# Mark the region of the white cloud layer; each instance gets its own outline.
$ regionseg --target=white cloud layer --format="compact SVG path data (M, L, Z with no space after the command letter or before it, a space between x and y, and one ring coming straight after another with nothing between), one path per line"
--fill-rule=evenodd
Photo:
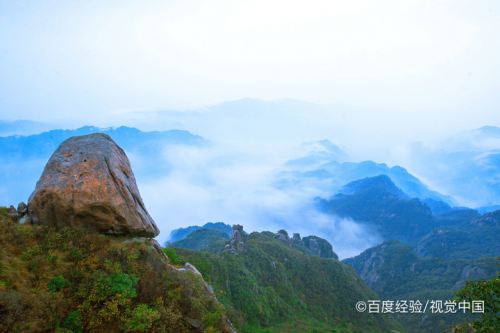
M160 228L161 233L158 239L162 244L166 241L171 230L183 226L202 225L210 221L220 221L230 224L242 224L247 232L264 230L275 231L284 228L291 232L300 232L302 236L319 235L331 241L336 252L342 257L352 256L379 242L380 238L363 226L351 220L341 219L318 212L313 205L313 198L318 195L331 195L331 193L322 193L316 186L308 187L279 189L272 184L279 158L258 151L242 154L229 148L212 145L204 148L181 146L172 146L163 151L164 158L172 167L172 172L158 179L138 180L141 193L148 209ZM132 164L137 163L137 159L132 159Z

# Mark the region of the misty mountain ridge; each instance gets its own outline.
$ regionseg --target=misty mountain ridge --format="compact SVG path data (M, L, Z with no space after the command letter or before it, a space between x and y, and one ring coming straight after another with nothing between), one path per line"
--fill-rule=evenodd
M178 228L171 231L168 242L175 242L184 239L194 232L200 230L200 229L213 230L220 232L227 235L228 237L231 236L231 226L222 222L209 222L201 226L191 226L182 228Z
M453 205L454 201L451 197L444 195L430 189L416 177L410 173L405 168L396 165L391 167L384 163L378 163L369 160L358 162L341 161L346 159L347 154L343 153L336 145L332 153L324 152L313 152L299 159L289 161L286 165L286 169L278 174L276 182L277 186L285 188L313 184L324 192L330 192L334 190L341 190L341 187L350 182L360 179L382 175L386 175L405 193L411 197L418 198L422 200L430 200L443 202L449 205ZM334 156L341 156L339 162Z
M305 149L305 156L287 161L284 167L289 167L296 170L310 171L332 161L343 161L348 159L348 154L337 145L326 139L318 141L303 143L301 148Z
M276 168L275 178L270 185L274 195L288 195L295 191L304 193L299 199L304 201L318 197L328 198L337 193L344 193L343 203L350 201L354 208L360 196L373 197L382 195L387 201L378 199L378 211L351 214L352 207L337 208L336 215L353 218L355 224L380 226L379 222L395 224L395 230L388 226L382 227L387 233L383 238L392 239L395 231L400 234L396 238L413 243L432 228L457 223L450 213L455 209L454 200L429 188L415 176L402 167L372 161L348 162L349 156L342 148L328 140L305 143L302 147L302 157L291 159ZM0 159L3 163L0 166L2 185L0 189L0 198L6 205L26 200L50 152L57 147L58 143L70 135L104 132L111 135L127 152L136 172L138 183L147 179L150 196L157 199L155 212L162 208L160 190L154 187L158 181L173 171L171 164L186 161L192 157L197 158L200 150L205 155L208 148L216 145L199 136L183 130L145 132L135 128L123 127L103 129L91 126L87 126L74 130L56 130L28 136L13 136L0 138L0 148L5 152ZM216 155L214 159L197 167L197 174L188 173L189 181L204 191L213 189L203 187L214 180L204 178L204 168L208 165L208 173L213 163L228 164ZM386 175L392 181L385 184L371 184L374 190L378 189L383 192L369 194L366 190L362 193L361 188L370 185L359 180ZM166 157L163 153L164 148L177 146L192 148L197 150L195 155L173 154ZM268 218L279 223L287 223L287 216L276 218L272 215L275 207L265 207L265 211L259 213L258 217ZM407 231L398 229L403 228L403 220L408 224L416 223ZM178 184L180 190L186 188L186 179L182 179ZM331 229L320 233L323 237L330 238ZM388 219L384 218L388 211L395 214ZM290 202L295 205L304 203L294 199ZM480 211L482 212L494 210L494 206ZM222 217L227 221L239 221L235 219ZM214 216L220 218L217 212L206 216ZM197 197L194 195L192 204L196 204ZM276 207L284 211L290 207ZM191 224L195 225L198 220L191 220ZM184 218L180 223L190 223ZM167 219L175 217L168 213ZM394 206L383 207L389 203ZM419 235L410 235L415 231ZM358 183L346 185L353 181ZM355 192L355 184L359 184ZM193 184L187 183L187 188ZM314 232L319 234L317 228ZM177 168L185 166L181 164Z
M493 126L485 126L474 130L461 132L442 142L430 146L423 143L415 143L411 148L408 161L414 170L427 179L432 180L433 184L448 194L454 197L460 205L469 206L478 208L498 205L500 201L500 128Z
M351 182L342 187L336 196L345 195L351 195L356 194L360 192L368 192L372 195L376 195L380 197L390 196L391 197L396 197L402 199L409 199L409 197L400 189L395 185L389 176L385 175L380 175L378 176L365 178Z
M500 150L500 127L488 125L475 129L461 132L445 141L444 144L447 150L460 151L476 151L480 150L485 151L491 151Z
M461 258L476 258L487 255L494 256L500 254L500 243L497 236L500 232L500 211L481 214L475 210L459 207L451 207L441 202L433 202L434 210L430 208L428 203L416 198L412 198L401 190L385 175L356 180L344 186L340 192L328 199L317 199L318 207L327 213L346 218L351 218L359 223L368 225L375 228L385 240L398 240L415 247L419 255L430 257ZM442 210L435 211L436 206L442 207Z
M359 223L366 223L377 228L383 238L387 240L396 239L411 243L433 228L433 215L431 209L417 198L410 198L394 184L388 176L381 175L352 182L343 187L345 193L341 192L328 199L317 199L318 207L324 212L342 217L351 218Z
M498 137L496 138L500 138L500 127L492 126L484 126L476 130L478 131L478 132L484 135Z
M93 126L84 126L79 128L66 130L62 129L58 129L52 130L38 134L25 136L18 135L12 136L0 137L0 146L5 154L1 158L30 158L50 155L59 145L63 141L69 137L89 134L94 133L104 133L109 135L127 150L147 150L152 151L159 148L164 144L182 144L201 145L209 143L201 137L182 130L176 130L145 132L135 128L123 126L112 128L100 128Z
M434 229L428 234L423 237L416 243L415 250L418 255L425 257L463 259L473 259L488 256L494 257L500 255L500 243L498 236L500 233L500 210L483 214L476 213L476 214L462 210L462 216L455 215L454 223L449 223ZM437 220L438 224L442 220ZM465 214L469 215L466 218Z
M0 157L0 204L8 205L14 203L27 200L32 188L51 154L61 143L69 137L94 133L104 133L110 135L128 154L133 164L136 175L141 179L153 178L170 172L171 168L162 155L162 151L168 147L176 146L205 147L209 145L208 141L201 137L186 131L178 130L144 132L135 128L122 126L115 128L100 128L92 126L85 126L76 129L66 130L60 129L52 130L38 134L22 136L19 135L0 137L0 149L2 153Z
M28 120L0 120L0 136L26 135L34 134L49 130L54 127L52 125L40 122Z
M403 165L421 180L425 179L426 190L404 175L399 179L396 169L392 172L379 168L373 171L367 170L362 174L351 174L346 171L354 172L353 168L346 165L339 166L334 164L345 162L360 163L356 161L363 160L363 154L354 161L344 157L330 156L333 163L328 167L320 167L321 162L328 163L324 156L315 153L301 158L292 158L289 166L295 163L295 168L288 168L277 182L280 186L284 184L300 184L303 179L306 184L312 181L320 183L314 187L333 186L340 186L350 181L383 173L390 175L394 182L407 193L414 189L414 196L423 199L427 198L443 201L451 205L460 205L472 207L478 207L495 205L500 202L499 169L498 156L500 149L500 141L497 136L498 126L484 126L477 129L449 135L449 139L429 145L422 143L411 144L411 141L404 145L405 154L397 152L391 160L392 165ZM261 108L272 110L277 101L254 101L248 102L243 101L229 103L234 109L229 108L226 115L220 117L230 117L228 132L223 132L228 139L246 135L252 137L257 131L264 142L270 141L272 135L280 137L280 126L286 118L287 124L294 133L300 134L304 131L300 129L309 120L304 115L307 109L302 110L299 116L292 112L289 118L277 116L283 108L277 107L276 112L260 112ZM335 134L342 128L331 128L327 131L323 131L323 124L315 124L318 136L332 139L332 133L339 137L339 142L350 142L343 137L347 134ZM258 128L251 125L259 113L267 120L259 122L262 128ZM250 116L239 119L234 115L239 115L238 108L241 104ZM217 119L218 106L208 108L206 117L210 114ZM242 126L242 122L249 124L242 133L227 134ZM203 133L202 122L198 118L195 132ZM308 159L315 168L304 169ZM394 149L391 142L385 146L389 152ZM215 137L218 133L207 133L206 137ZM301 141L310 141L310 136L305 138ZM302 134L296 137L303 138ZM344 174L338 177L339 172Z
M227 233L214 229L200 228L191 232L184 237L172 242L168 242L167 245L171 247L189 249L199 251L205 251L215 253L220 253L224 248L228 241L229 241L230 237Z

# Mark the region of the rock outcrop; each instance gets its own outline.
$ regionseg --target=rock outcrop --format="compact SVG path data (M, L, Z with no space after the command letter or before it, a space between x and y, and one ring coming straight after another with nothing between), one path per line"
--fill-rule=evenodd
M13 220L17 222L19 218L19 216L18 212L15 207L11 205L8 209L7 213L9 217Z
M289 236L286 230L282 229L276 233L275 238L285 242L289 242L290 240Z
M322 258L331 258L338 259L337 254L333 250L332 245L326 240L320 237L316 236L309 236L302 238L299 233L294 233L291 239L286 230L281 229L274 236L274 238L284 242L308 254L309 255L318 256Z
M243 229L243 226L237 224L232 226L232 236L228 244L227 243L224 249L224 252L226 252L234 254L242 252L245 252L246 248L245 245L245 241L247 237L247 235Z
M315 236L308 236L301 239L305 247L310 250L313 254L323 258L331 258L338 259L337 254L333 250L332 245L326 240L322 238Z
M500 210L497 210L492 212L483 215L477 218L472 221L472 224L479 227L487 226L492 227L496 227L500 226Z
M292 242L297 243L301 242L301 237L299 233L293 233Z
M26 215L28 211L28 207L27 206L24 202L21 202L18 204L17 211L20 216L22 216Z
M159 234L158 228L146 209L140 195L128 158L124 152L108 135L98 133L82 136L72 137L63 142L50 158L37 185L28 202L28 213L33 223L60 227L68 225L77 226L84 226L103 233L134 236L153 237Z

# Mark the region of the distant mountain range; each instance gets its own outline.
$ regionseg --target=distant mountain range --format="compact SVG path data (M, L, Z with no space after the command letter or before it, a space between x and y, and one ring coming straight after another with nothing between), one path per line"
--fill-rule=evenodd
M411 198L396 186L387 175L381 175L374 177L366 178L349 183L342 188L339 193L329 199L318 199L318 206L322 211L342 217L348 217L360 223L366 223L373 227L387 240L396 239L411 243L428 232L433 228L433 218L431 209L417 198Z
M2 158L10 159L27 158L36 158L48 156L58 147L61 142L70 137L95 133L104 133L109 135L121 146L128 151L138 152L150 154L155 153L166 144L181 144L200 145L208 143L203 138L185 131L177 130L146 132L141 131L135 128L128 127L106 128L100 128L92 126L85 126L80 128L72 130L66 130L58 129L33 135L23 136L16 135L12 136L0 137L0 146L2 150Z
M420 143L414 144L409 154L410 158L408 162L418 174L430 179L435 186L456 198L460 204L479 208L487 206L498 205L500 201L500 128L492 126L487 126L474 130L460 133L441 143L430 146Z
M72 136L89 134L99 132L108 134L124 149L131 160L136 176L142 179L152 178L169 172L169 166L161 154L162 150L171 145L204 146L210 143L201 137L185 131L177 130L146 132L141 131L135 128L126 127L110 128L99 128L91 126L86 126L72 130L53 130L34 135L20 136L19 135L0 137L0 204L6 205L15 204L21 201L26 201L31 193L37 180L41 174L44 166L51 154L64 140Z
M500 201L500 127L486 126L477 129L456 134L448 139L431 145L419 142L408 146L408 152L403 160L406 166L421 178L426 180L426 184L399 165L390 166L369 160L359 162L350 160L346 153L336 145L326 140L318 142L303 157L291 160L276 182L280 186L313 186L332 191L349 182L359 179L384 174L390 177L395 184L411 197L427 200L435 200L444 202L450 205L459 205L473 207L483 212L493 211L498 208Z
M398 240L417 247L419 254L433 256L463 257L467 258L488 255L500 255L500 242L496 235L500 234L499 216L500 210L482 215L473 209L451 207L441 201L432 201L431 205L442 208L436 211L431 208L429 202L413 198L396 186L387 175L379 176L366 178L352 182L342 187L339 193L328 199L317 199L319 209L327 213L350 218L360 223L368 225L380 233L384 240Z
M283 188L304 187L316 187L325 192L331 193L335 191L339 191L344 184L360 179L382 175L386 175L404 192L411 198L418 198L424 201L434 202L439 201L449 205L454 203L452 198L434 191L430 189L416 177L400 166L394 166L390 167L384 163L377 163L373 161L349 162L347 155L337 146L326 139L317 143L309 153L302 157L294 160L290 160L285 166L285 170L279 173L275 182L276 186Z
M50 130L53 126L49 124L27 120L14 120L10 121L6 120L0 120L0 136L23 135L29 135L37 133L44 131Z

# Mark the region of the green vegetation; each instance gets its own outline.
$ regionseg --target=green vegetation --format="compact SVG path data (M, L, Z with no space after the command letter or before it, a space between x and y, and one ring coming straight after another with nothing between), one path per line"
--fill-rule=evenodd
M64 331L65 330L69 332L78 333L84 332L83 331L83 325L82 318L80 310L72 310L67 316L62 323L60 331Z
M358 256L344 261L354 267L363 280L385 300L419 300L423 302L430 300L440 300L444 301L452 299L455 292L465 284L467 280L494 277L499 267L498 262L495 258L465 259L454 259L422 258L417 256L411 247L397 241L390 241L368 250ZM404 314L397 317L409 332L442 332L453 324L471 318L460 314L429 314L425 316L418 314Z
M500 232L500 210L477 217L470 218L467 222L463 223L460 219L459 215L455 214L455 223L450 226L436 229L421 239L416 246L416 250L419 255L430 257L465 259L472 259L487 256L495 256L500 254L500 243L498 239ZM466 211L465 210L464 215L472 213ZM454 221L449 216L448 219ZM438 218L437 222L442 222Z
M126 326L126 331L137 332L137 331L141 332L145 332L150 330L154 322L158 321L161 317L159 312L155 309L152 308L145 304L139 304L133 311L131 318L127 321Z
M216 253L222 251L226 243L229 239L229 236L224 232L218 230L202 228L193 232L189 233L186 237L180 240L173 242L171 246L179 248L183 248L195 250L202 250Z
M471 226L468 230L458 230L446 228L442 228L436 229L421 239L417 245L416 249L419 254L426 257L460 259L472 259L487 256L494 256L500 253L500 243L497 238L500 232L500 227L475 227Z
M222 222L209 222L201 226L194 225L187 227L175 229L171 231L169 239L170 243L178 241L186 238L190 234L200 229L213 230L221 232L227 235L227 237L230 237L232 232L232 227L229 225Z
M169 259L170 263L171 263L175 265L183 265L184 263L184 262L178 255L175 249L176 248L170 247L165 247L167 248L163 248L163 252L166 254Z
M430 208L423 203L419 199L409 198L398 188L394 184L389 177L382 175L352 182L345 186L343 192L334 196L329 200L319 200L319 205L324 211L343 217L349 217L357 221L369 224L375 227L384 239L389 240L397 239L412 245L421 237L430 231L435 226Z
M388 317L384 315L361 314L355 311L355 303L360 300L372 299L377 297L356 275L352 268L334 259L327 259L307 255L287 243L274 238L274 234L267 232L250 234L246 241L246 251L236 254L199 252L183 249L176 249L182 259L195 265L209 284L213 287L218 299L223 303L233 323L243 332L385 332L398 325Z
M485 333L496 333L500 331L500 275L497 275L497 277L490 280L468 281L462 289L457 292L455 300L460 301L464 300L470 302L480 300L484 301L484 312L479 319L473 322L462 324L457 327L457 332L467 332L471 326L478 332Z
M68 281L63 277L63 276L60 275L56 276L52 279L49 282L47 286L49 291L54 292L60 291L69 285Z
M188 271L181 272L168 264L164 255L148 240L134 240L103 235L80 229L67 227L57 230L46 227L16 224L7 217L5 210L0 210L0 332L56 332L60 333L103 332L225 332L229 331L223 307L208 293L202 279Z

